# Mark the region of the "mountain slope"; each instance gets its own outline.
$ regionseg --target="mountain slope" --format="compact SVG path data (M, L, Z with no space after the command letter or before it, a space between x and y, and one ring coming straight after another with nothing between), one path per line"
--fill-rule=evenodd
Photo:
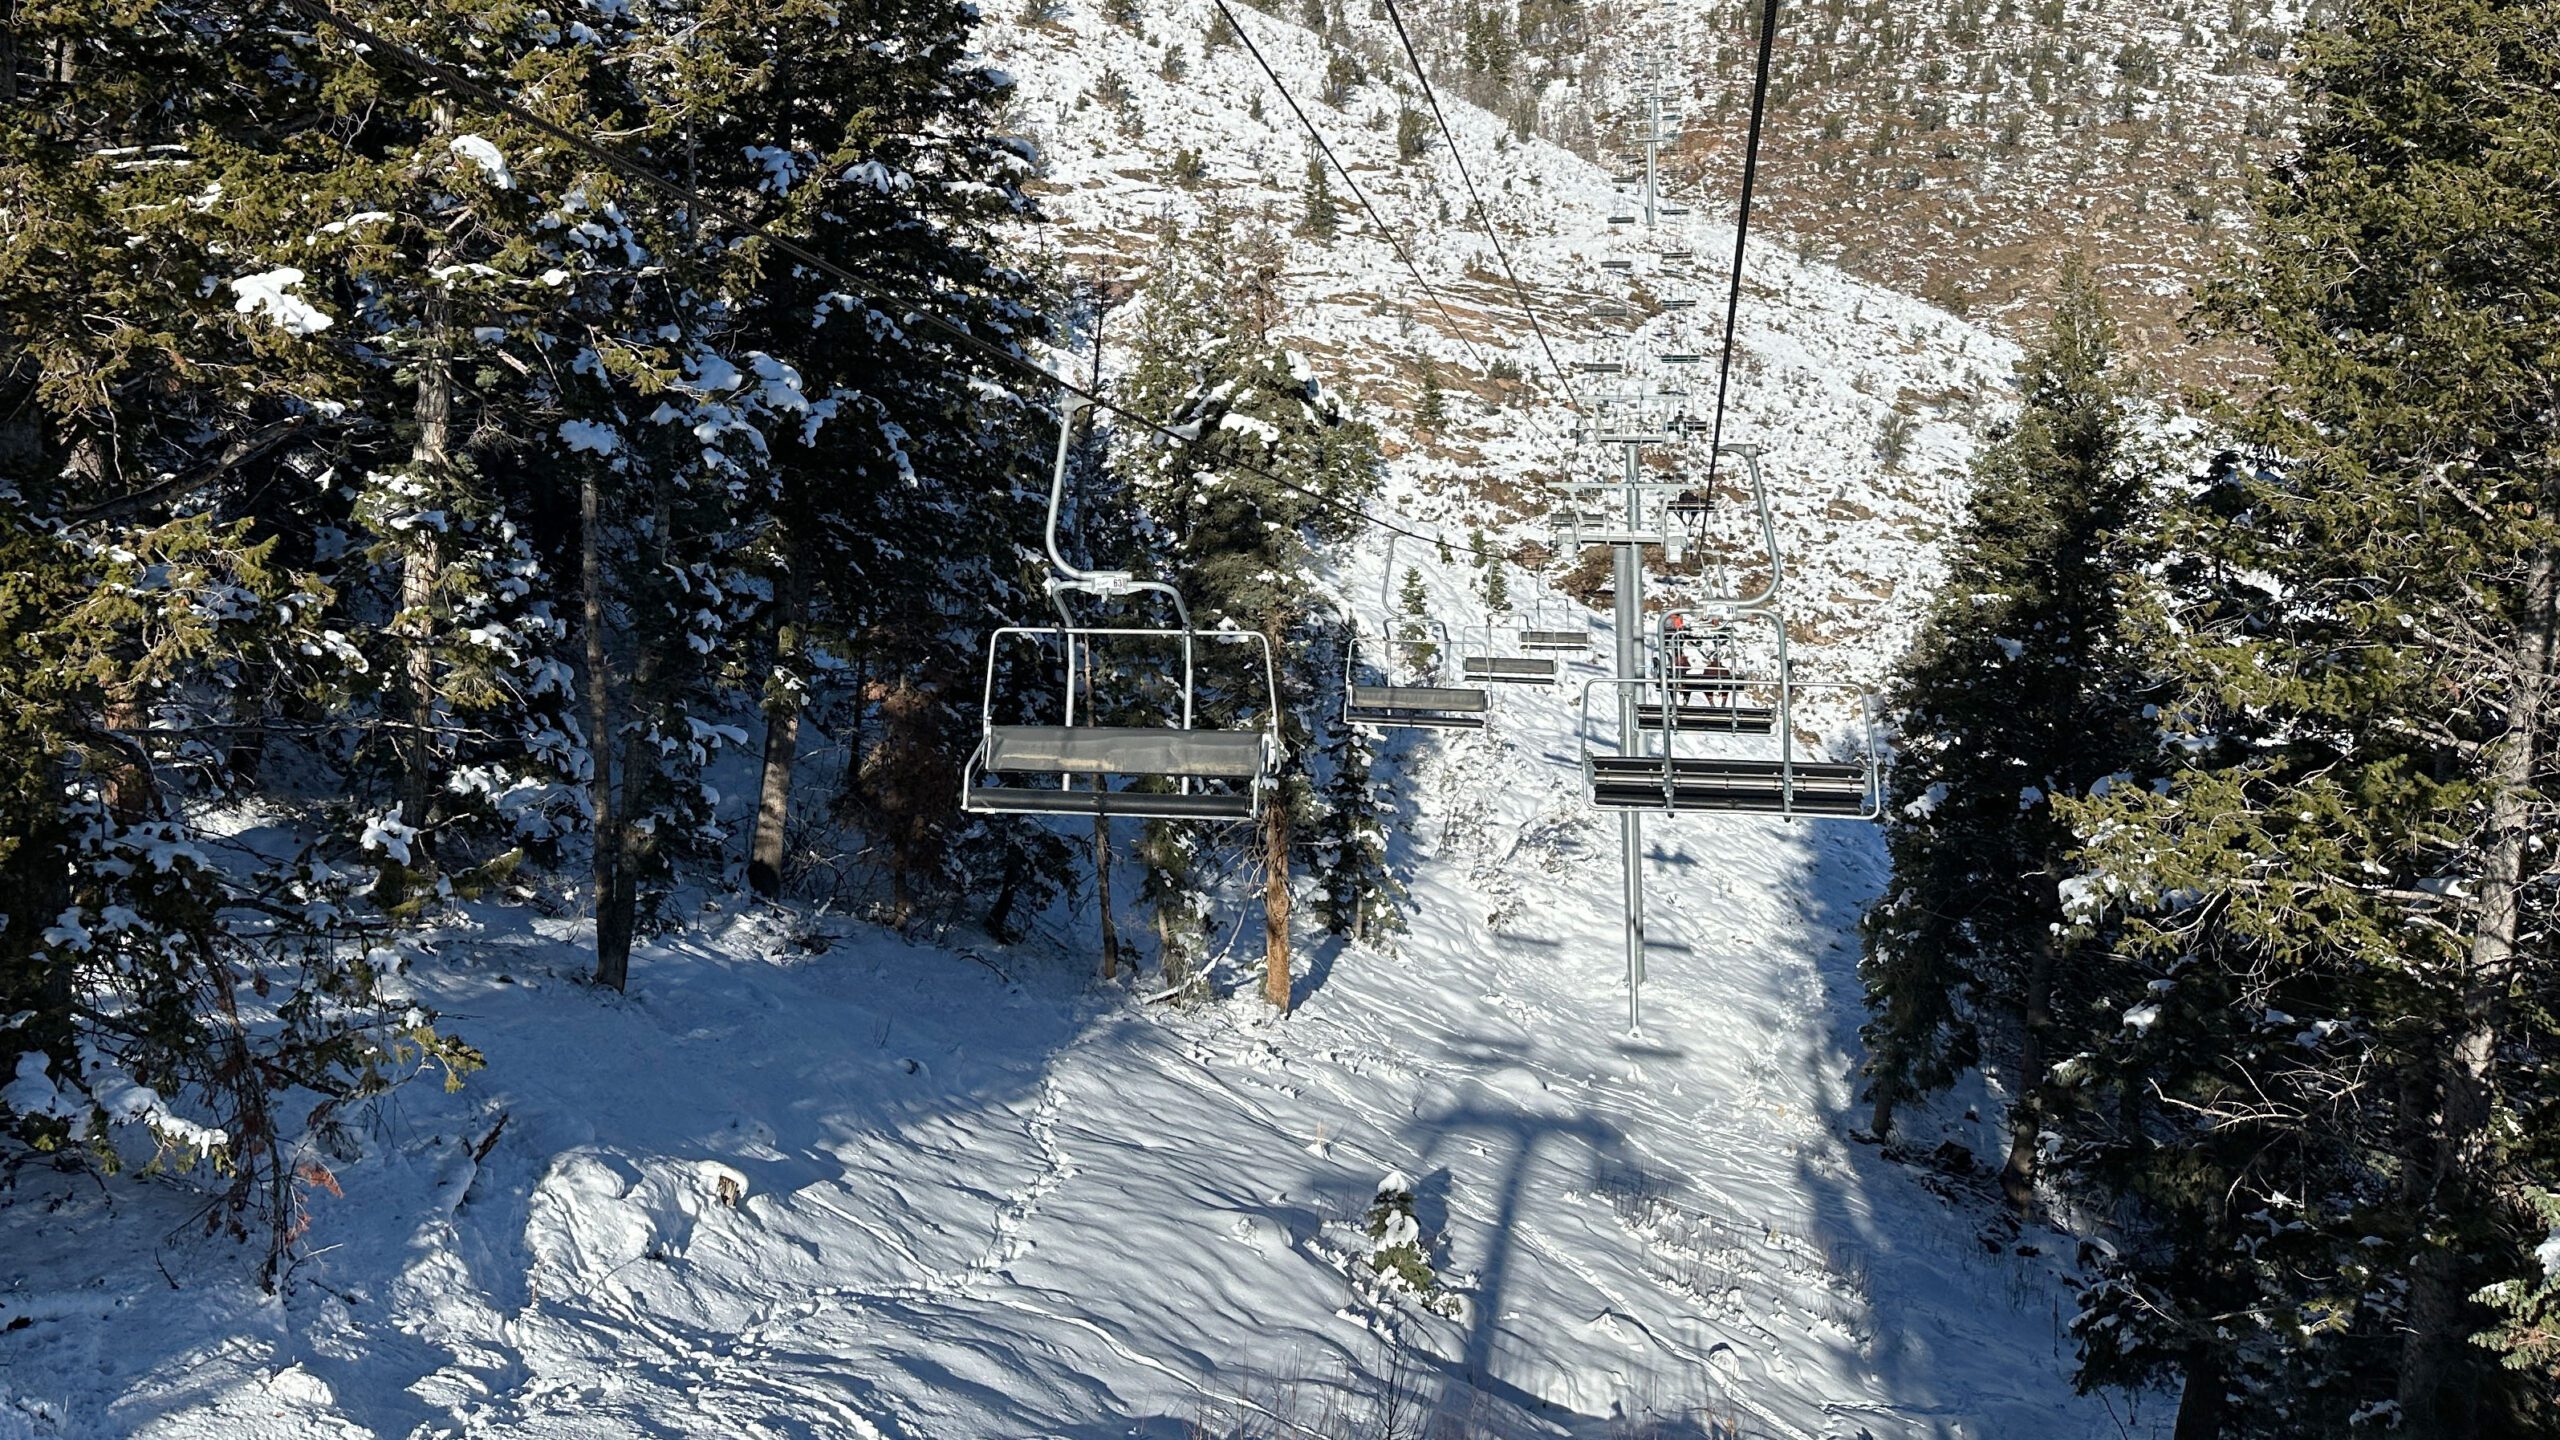
M584 923L480 906L417 940L410 982L491 1060L461 1091L404 1090L341 1157L316 1157L305 1257L272 1299L251 1291L237 1250L195 1236L193 1190L178 1180L103 1193L84 1179L26 1168L0 1221L0 1435L1074 1436L1370 1433L1436 1416L1470 1434L1706 1437L2119 1436L2113 1417L2067 1385L2068 1239L1987 1230L1993 1201L1955 1165L1925 1177L1845 1138L1854 1064L1856 916L1881 880L1881 854L1863 828L1712 818L1650 824L1646 1023L1627 1033L1613 824L1580 802L1574 689L1501 695L1495 730L1383 747L1411 932L1384 947L1313 943L1288 1021L1244 997L1184 1009L1090 981L1090 913L1055 911L1017 948L918 945L840 919L706 903L687 931L643 948L628 998L587 990ZM1936 574L1927 541L1959 502L1972 424L1999 413L2010 348L1931 308L1764 247L1749 267L1733 436L1769 446L1808 668L1873 680ZM1233 48L1202 56L1205 6L1155 18L1156 44L1088 15L1000 25L990 42L1021 77L1064 253L1131 266L1157 213L1196 214L1201 195L1171 182L1171 155L1193 148L1241 209L1291 204L1306 151ZM1287 337L1385 420L1398 452L1386 500L1429 523L1486 525L1535 559L1546 484L1595 462L1560 443L1566 410L1480 375L1373 234L1292 244ZM1544 143L1496 147L1497 120L1456 105L1462 144L1566 363L1628 353L1578 307L1610 290L1598 259L1636 254L1599 171ZM1483 237L1432 217L1458 186L1445 153L1394 163L1392 91L1373 83L1317 113L1484 346L1538 367ZM1378 1293L1359 1221L1389 1171L1409 1178L1427 1252L1455 1302L1444 1315ZM1717 262L1682 276L1647 258L1631 300L1695 295L1699 309L1650 317L1645 350L1708 350ZM1378 535L1330 562L1334 592L1375 628L1389 560ZM1405 423L1421 357L1478 400L1436 436ZM1392 565L1418 569L1439 613L1472 619L1473 572L1406 541ZM1303 30L1246 16L1295 89L1313 93L1325 53ZM1251 966L1252 911L1227 905L1219 985ZM1899 464L1877 453L1897 409L1914 423ZM1711 257L1731 235L1703 220L1685 239ZM1125 101L1075 104L1116 69ZM1178 32L1189 63L1167 79L1163 37Z

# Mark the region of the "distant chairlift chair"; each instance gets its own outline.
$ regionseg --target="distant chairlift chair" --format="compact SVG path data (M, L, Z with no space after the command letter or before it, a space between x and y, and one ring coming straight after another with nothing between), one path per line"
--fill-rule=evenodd
M1060 624L1000 627L989 639L980 742L963 767L961 808L970 813L1133 817L1227 822L1257 817L1281 759L1277 677L1269 642L1256 631L1197 630L1179 591L1161 582L1137 580L1127 572L1081 570L1065 562L1057 539L1075 414L1088 403L1071 397L1063 407L1045 539L1052 575L1045 584ZM1179 698L1165 724L1099 724L1092 717L1101 712L1090 692L1098 650L1133 644L1179 656ZM1056 723L999 723L996 685L1007 647L1029 646L1057 657L1060 684L1055 704L1035 707L1056 717ZM1259 719L1232 729L1199 722L1199 661L1203 647L1241 647L1253 653L1246 710ZM1106 600L1153 592L1169 599L1177 624L1172 628L1077 623L1064 597L1075 592ZM1088 691L1079 714L1079 683Z
M1732 446L1722 452L1744 458L1770 567L1767 585L1754 594L1719 599L1697 627L1699 647L1681 663L1693 617L1666 615L1656 624L1654 675L1589 681L1583 689L1582 759L1591 802L1600 809L1756 813L1797 817L1875 819L1881 815L1882 776L1867 694L1860 686L1795 680L1780 605L1785 576L1756 447ZM1855 699L1861 738L1850 758L1798 757L1795 734L1797 697L1813 691L1844 692ZM1774 676L1748 677L1734 674L1733 627L1746 622L1769 625L1777 662ZM1592 702L1603 695L1616 729L1610 736ZM1682 496L1677 508L1704 511L1705 497ZM1774 756L1765 740L1741 754L1738 748L1762 736L1775 739Z
M1531 611L1519 633L1519 647L1526 653L1565 655L1588 658L1593 648L1592 632L1586 622L1575 628L1568 628L1559 614L1566 602L1541 593L1533 603Z

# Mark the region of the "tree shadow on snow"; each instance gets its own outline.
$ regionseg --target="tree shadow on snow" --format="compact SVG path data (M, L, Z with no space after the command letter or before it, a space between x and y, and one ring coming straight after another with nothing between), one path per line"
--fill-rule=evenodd
M1889 874L1879 837L1863 826L1803 826L1796 893L1801 907L1801 940L1810 960L1816 988L1806 1018L1818 1029L1803 1046L1809 1092L1819 1099L1831 1146L1806 1148L1796 1165L1803 1210L1772 1224L1799 1231L1838 1292L1852 1299L1855 1313L1838 1317L1865 1334L1843 1364L1870 1373L1890 1402L1860 1423L1874 1435L1939 1436L1956 1420L1989 1427L1985 1433L2051 1432L2056 1415L2027 1401L2017 1411L1966 1414L1993 1400L1963 1370L1999 1372L2000 1328L2018 1329L2007 1358L2014 1364L2032 1363L2045 1349L2041 1315L1990 1313L1982 1302L2003 1293L2023 1305L2024 1288L1964 1233L1980 1221L1920 1186L1918 1176L1852 1136L1864 1127L1861 1026L1866 1020L1856 923ZM2058 1365L2067 1365L2067 1346L2053 1333Z
M347 1170L347 1199L322 1203L288 1310L333 1310L295 1359L330 1388L345 1415L377 1434L454 1425L457 1405L504 1423L528 1375L510 1337L519 1317L570 1332L689 1336L703 1356L719 1353L722 1327L633 1312L629 1281L698 1264L737 1268L741 1250L781 1244L797 1265L857 1290L872 1283L876 1244L827 1227L825 1215L930 1216L924 1241L965 1220L957 1246L992 1243L1003 1196L1034 1162L1026 1128L1054 1058L1087 1028L1085 977L1063 971L1017 984L948 952L866 929L820 954L738 955L717 931L669 936L636 954L630 994L608 995L575 983L587 961L575 942L452 946L440 984L471 1017L453 1023L490 1061L456 1096L402 1091L403 1127L429 1131L425 1142ZM803 1400L776 1393L764 1407L776 1434L845 1434L870 1387L816 1359L799 1378ZM623 1366L636 1394L755 1379L752 1366L687 1375L686 1358L631 1355ZM703 1292L722 1296L738 1280L747 1305L784 1307L807 1297L785 1285L767 1297L750 1266ZM673 1434L641 1403L613 1406L614 1430ZM615 1234L641 1234L632 1259L580 1253ZM415 1233L385 1233L382 1206L405 1206ZM420 1289L456 1289L456 1324ZM451 1265L403 1273L428 1254ZM440 1321L417 1325L422 1302Z

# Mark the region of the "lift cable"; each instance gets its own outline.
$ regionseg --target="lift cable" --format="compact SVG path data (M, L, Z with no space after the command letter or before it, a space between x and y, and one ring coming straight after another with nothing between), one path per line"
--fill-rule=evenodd
M1396 0L1385 0L1385 7L1467 191L1477 223L1489 239L1517 301L1528 321L1549 364L1569 397L1573 394L1570 383L1549 342L1537 313L1519 279L1467 167L1452 127L1448 122L1409 33ZM1581 409L1577 399L1572 408ZM1223 9L1226 0L1217 0Z
M1461 329L1438 292L1424 276L1396 230L1390 226L1251 37L1227 0L1212 0L1245 49L1354 198L1384 236L1394 252L1439 311L1444 321L1483 368L1482 355ZM1580 402L1560 368L1555 369L1569 409L1580 410ZM1551 349L1546 350L1549 366L1555 368L1555 358ZM1547 349L1542 329L1536 333L1542 349ZM1531 315L1532 327L1536 329L1535 315Z
M1767 95L1771 75L1775 32L1780 0L1764 0L1761 16L1758 59L1747 137L1733 260L1718 377L1707 477L1710 487L1716 478L1734 354L1739 304L1742 294L1744 261Z
M733 203L697 192L631 158L578 135L511 102L492 89L438 61L338 14L323 0L279 0L282 5L318 23L334 27L360 43L368 59L378 52L429 80L562 143L635 182L716 215L812 269L858 288L869 281L800 243L771 232ZM988 341L966 326L930 311L917 310L908 318L997 364L1026 373L1163 438L1188 445L1199 438L1120 405L1094 389L1081 386L1020 351ZM1470 543L1453 544L1444 533L1410 528L1420 522L1391 509L1387 512L1411 524L1399 524L1370 509L1333 497L1241 460L1233 468L1330 509L1401 536L1427 542L1483 560L1508 558Z

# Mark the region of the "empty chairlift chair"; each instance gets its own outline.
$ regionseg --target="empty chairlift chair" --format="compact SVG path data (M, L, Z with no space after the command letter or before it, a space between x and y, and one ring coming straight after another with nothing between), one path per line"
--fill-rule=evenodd
M1461 661L1461 679L1478 684L1519 684L1552 685L1559 679L1559 664L1551 655L1501 654L1500 637L1506 627L1489 624L1462 630L1462 637L1466 642Z
M1592 647L1592 633L1587 623L1569 626L1564 622L1562 602L1541 594L1535 602L1519 633L1520 648L1526 653L1589 657Z
M1483 729L1490 709L1488 692L1481 687L1447 686L1429 683L1428 667L1419 657L1451 654L1446 630L1436 622L1423 622L1423 634L1404 638L1351 636L1346 651L1344 723L1351 727L1376 731L1399 729ZM1364 644L1376 653L1378 683L1361 683ZM1413 683L1396 683L1399 671L1412 675Z
M970 813L1112 816L1211 821L1244 820L1257 816L1281 757L1276 673L1268 640L1256 632L1195 629L1183 599L1173 587L1120 572L1079 570L1062 559L1057 533L1073 419L1083 402L1070 399L1065 409L1045 537L1053 573L1047 582L1059 625L1000 627L989 639L979 743L963 767L962 808ZM1171 602L1174 627L1078 623L1065 600L1071 593L1109 600L1154 593ZM1133 649L1137 665L1157 677L1153 702L1100 708L1093 677L1131 665ZM1201 721L1203 655L1241 660L1215 668L1243 722L1225 727ZM1008 694L999 708L999 676L1017 682L1030 673L1043 677L1032 695ZM1153 709L1156 719L1134 724L1124 716Z

